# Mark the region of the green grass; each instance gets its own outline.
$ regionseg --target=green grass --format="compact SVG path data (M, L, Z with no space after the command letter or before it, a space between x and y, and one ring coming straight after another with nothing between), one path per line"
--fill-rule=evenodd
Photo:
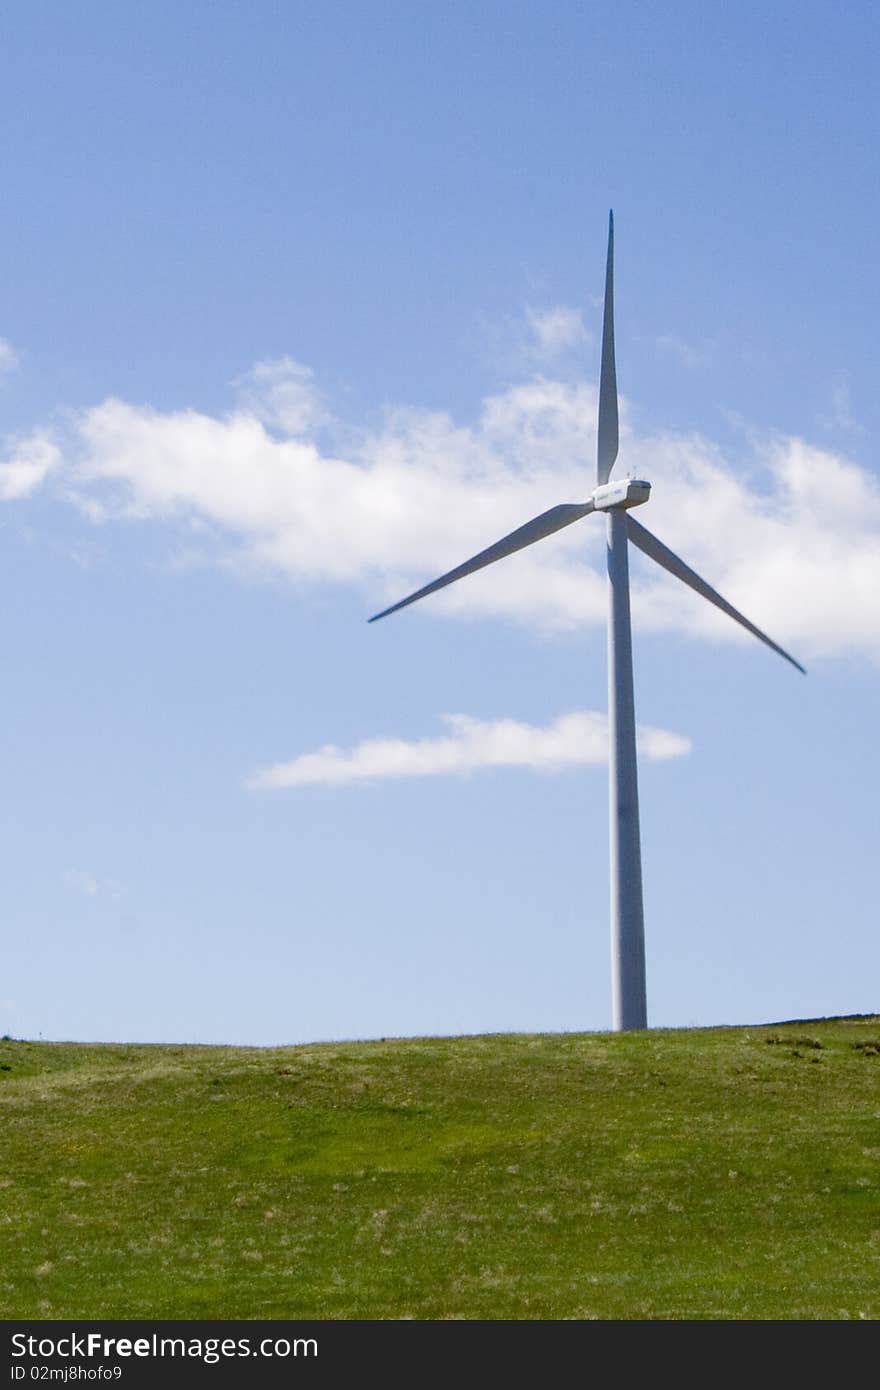
M779 1025L615 1035L495 1036L316 1045L281 1049L0 1042L0 1317L10 1318L837 1319L880 1316L880 1017Z

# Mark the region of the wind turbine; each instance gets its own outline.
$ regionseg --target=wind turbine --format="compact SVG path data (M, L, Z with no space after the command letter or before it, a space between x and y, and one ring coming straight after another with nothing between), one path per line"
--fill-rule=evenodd
M619 443L613 312L613 212L609 216L598 418L597 485L586 502L554 506L449 572L369 619L372 623L597 511L606 514L608 593L608 693L611 941L613 1029L621 1030L645 1029L647 1024L643 905L629 587L628 542L720 609L804 674L802 665L739 612L657 538L629 514L631 509L648 501L652 485L632 478L610 481Z

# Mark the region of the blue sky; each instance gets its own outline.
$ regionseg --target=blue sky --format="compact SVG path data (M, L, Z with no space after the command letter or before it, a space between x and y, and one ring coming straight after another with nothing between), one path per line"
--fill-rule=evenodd
M588 497L595 480L595 413L607 211L615 207L621 463L654 481L642 520L810 669L805 679L673 581L632 560L650 1023L710 1025L877 1010L877 700L880 659L880 468L877 378L877 14L866 5L303 4L14 3L0 17L4 286L0 302L0 565L3 570L1 1031L27 1037L274 1043L407 1034L607 1028L610 1022L602 525L585 522L373 628L365 618L549 506Z

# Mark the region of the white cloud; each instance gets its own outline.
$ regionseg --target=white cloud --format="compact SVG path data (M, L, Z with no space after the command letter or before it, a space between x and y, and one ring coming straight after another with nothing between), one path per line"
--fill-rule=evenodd
M858 651L880 662L880 487L872 474L839 456L813 447L799 438L768 440L761 449L761 468L753 477L739 476L697 440L689 451L672 439L657 441L656 504L644 521L757 624L798 655L837 655ZM640 569L637 604L643 624L659 629L673 628L737 640L751 640L676 581Z
M842 431L856 435L864 434L864 430L854 415L849 380L846 372L838 372L835 376L830 389L831 411L820 417L820 423L824 429Z
M585 342L588 337L580 311L571 307L559 305L543 311L527 309L526 315L534 340L534 351L538 357L551 359Z
M482 355L495 373L509 380L550 365L556 367L571 366L574 352L593 342L593 335L585 326L581 309L567 305L558 304L540 308L526 304L520 312L482 324Z
M0 337L0 375L14 371L19 366L19 359L18 354L7 339Z
M363 438L347 459L324 452L310 439L274 438L253 414L236 412L222 420L192 411L166 414L113 399L80 415L76 426L74 479L91 516L207 522L227 534L239 559L301 579L366 583L378 600L428 569L443 569L556 500L560 488L575 500L587 491L575 453L595 414L595 390L539 381L488 400L477 428L457 428L447 415L404 410L392 412L380 432ZM501 608L515 614L521 604L503 596ZM573 462L560 468L560 451ZM557 605L541 601L550 614Z
M175 525L192 545L204 541L225 562L310 583L356 584L363 594L366 615L459 563L545 508L588 497L594 476L596 387L537 376L486 399L472 424L458 424L442 411L390 410L381 425L334 451L318 440L316 429L333 438L333 425L306 369L286 359L260 365L240 383L245 403L223 418L196 411L164 412L111 399L71 419L64 487L94 521L149 521ZM638 516L746 615L801 659L857 653L880 659L880 488L874 475L844 457L795 437L765 438L734 463L700 435L638 434L623 401L619 472L632 471L654 481L652 501ZM601 518L592 517L434 596L416 610L420 618L493 616L546 629L605 622L604 531ZM734 623L638 555L633 557L635 624L729 641L752 641ZM60 463L56 443L37 432L0 467L0 497L25 496Z
M460 774L487 767L516 767L551 772L578 765L607 763L608 755L607 716L587 710L563 715L544 728L509 719L483 721L462 714L441 716L448 732L443 736L410 741L394 738L367 739L347 750L331 745L257 771L246 782L250 789L269 789L318 784L334 785L379 779ZM690 752L690 740L666 731L644 727L637 732L641 755L653 760L670 759Z
M15 441L9 446L10 452L8 458L0 460L0 501L19 500L34 491L61 462L61 451L46 431L36 431L28 437Z
M289 436L300 437L321 426L328 418L322 394L316 388L313 370L288 357L261 361L235 382L243 408L271 428L276 428Z
M65 872L64 878L67 885L89 896L97 896L99 889L98 881L93 875L83 870L72 869Z
M90 897L107 896L118 898L124 891L122 885L113 879L100 879L90 872L79 869L68 869L64 875L64 880L69 887Z

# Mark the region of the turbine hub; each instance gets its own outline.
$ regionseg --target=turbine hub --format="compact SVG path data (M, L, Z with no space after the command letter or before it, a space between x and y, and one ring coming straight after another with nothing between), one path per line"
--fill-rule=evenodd
M626 478L601 484L594 491L591 499L596 510L627 509L643 504L650 499L651 484L644 480Z

